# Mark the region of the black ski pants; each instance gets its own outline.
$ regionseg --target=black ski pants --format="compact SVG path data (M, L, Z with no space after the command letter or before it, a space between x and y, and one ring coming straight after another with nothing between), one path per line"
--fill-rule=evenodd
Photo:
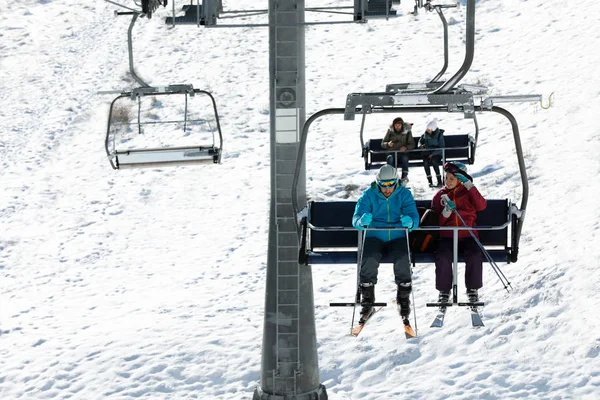
M477 243L471 237L458 240L458 248L459 254L462 252L465 262L465 285L466 289L478 289L483 286L482 277L482 273L483 255ZM452 268L453 260L453 240L450 238L440 238L435 258L436 289L440 291L447 292L451 291L453 280L453 272Z
M411 273L407 250L407 242L406 238L396 239L388 242L384 242L377 238L369 238L365 239L364 247L361 265L360 276L360 282L376 284L377 280L378 270L383 254L389 254L392 259L394 266L395 284L411 283Z

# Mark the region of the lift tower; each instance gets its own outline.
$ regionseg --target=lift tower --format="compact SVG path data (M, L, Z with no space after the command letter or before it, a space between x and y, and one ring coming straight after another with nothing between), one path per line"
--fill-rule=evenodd
M269 0L269 37L270 103L271 189L265 306L262 356L261 383L254 393L253 400L295 399L300 400L327 400L325 388L319 381L319 375L314 312L312 274L310 266L300 266L298 262L298 239L292 204L292 183L302 127L305 120L305 0ZM306 202L305 178L305 167L302 167L299 201Z

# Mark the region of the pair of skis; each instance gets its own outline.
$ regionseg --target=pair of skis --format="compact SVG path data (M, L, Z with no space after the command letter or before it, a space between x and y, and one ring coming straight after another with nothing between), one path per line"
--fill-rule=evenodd
M351 336L357 337L362 331L369 320L384 307L382 306L375 308L373 308L371 314L367 316L362 316L359 324L351 329ZM484 327L484 324L481 315L477 306L470 306L471 320L473 327ZM434 319L434 320L430 326L432 328L439 328L443 327L447 307L440 307L437 314ZM405 337L409 339L417 337L416 333L410 324L409 319L403 319L403 325L405 333Z
M477 306L470 306L472 327L483 327L484 323L483 322ZM439 308L438 312L433 321L430 327L435 328L439 328L443 327L444 320L447 308L443 306Z
M351 329L351 336L357 337L361 333L365 326L368 321L379 311L384 307L382 306L377 308L373 308L371 313L366 316L362 315L359 324ZM405 333L405 336L407 339L416 338L416 333L412 327L411 328L410 322L407 318L403 318L403 325ZM398 312L400 311L399 306L397 304Z

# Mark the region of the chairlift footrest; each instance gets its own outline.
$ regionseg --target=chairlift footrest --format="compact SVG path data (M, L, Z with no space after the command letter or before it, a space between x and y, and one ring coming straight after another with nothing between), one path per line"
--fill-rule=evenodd
M426 303L426 306L429 307L450 307L456 304L449 302L432 302L430 303Z
M345 302L337 303L335 302L328 304L332 307L351 307L364 305L361 303L349 302ZM371 303L372 306L376 307L380 307L387 306L387 303L379 303L375 302L377 303Z

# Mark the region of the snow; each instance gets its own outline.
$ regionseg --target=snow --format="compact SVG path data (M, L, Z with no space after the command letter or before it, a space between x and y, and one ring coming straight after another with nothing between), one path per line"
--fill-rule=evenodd
M269 156L268 32L265 28L201 29L192 26L168 27L162 21L171 9L159 9L151 20L139 19L134 29L134 57L137 74L154 86L184 82L214 93L225 139L222 164L112 171L103 145L109 104L116 95L99 95L97 91L129 89L126 33L129 17L112 18L115 6L101 1L55 0L11 2L0 0L0 182L0 399L194 398L229 399L250 398L260 379L270 183ZM518 263L500 266L515 290L507 294L488 265L484 266L484 329L472 329L466 309L449 309L443 330L428 328L435 312L424 304L435 299L433 265L418 265L414 272L419 338L406 342L393 308L383 309L357 339L348 338L351 310L328 307L330 301L352 301L356 265L313 266L320 377L331 399L511 399L597 399L600 395L600 282L598 275L600 212L597 206L600 142L598 128L600 103L598 1L584 0L574 4L556 0L477 1L475 59L462 83L487 85L492 95L533 94L554 95L551 109L527 102L502 105L516 116L521 133L530 192ZM424 82L436 75L443 63L441 23L435 13L408 14L414 4L406 1L400 18L357 24L306 27L307 117L322 108L343 107L347 93L382 91L389 83ZM373 178L375 171L363 171L358 135L360 120L351 123L333 115L313 124L307 146L307 195L320 200L356 199ZM488 199L510 198L520 205L522 190L510 127L503 117L486 113L478 115L480 131L476 163L469 168L478 187ZM446 78L463 64L465 8L445 11L450 33L450 63ZM447 133L473 133L472 123L455 114L401 115L421 131L434 116ZM390 265L382 265L376 290L378 301L391 301L395 292ZM433 194L420 167L409 173L416 198L429 199ZM366 136L381 138L393 115L369 117ZM225 1L227 10L248 7L248 2ZM341 1L312 0L306 7L345 3ZM308 14L306 20L340 18ZM251 8L268 8L265 0Z

